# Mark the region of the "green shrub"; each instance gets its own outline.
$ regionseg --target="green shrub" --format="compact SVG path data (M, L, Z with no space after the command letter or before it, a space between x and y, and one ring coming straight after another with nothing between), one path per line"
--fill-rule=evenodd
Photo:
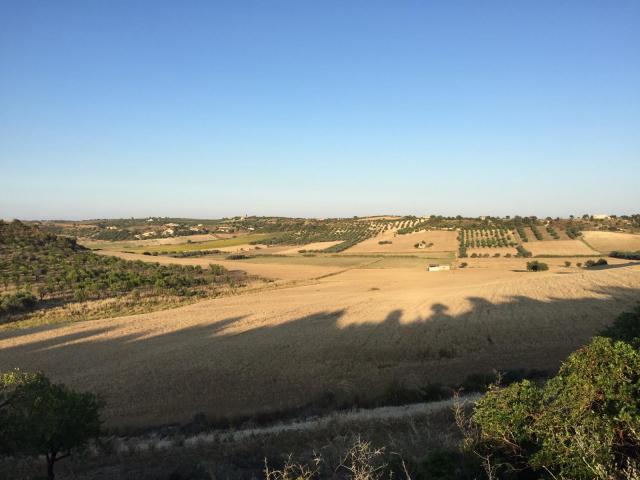
M226 259L231 260L238 260L252 258L248 255L244 254L231 254L226 257Z
M218 264L210 264L209 266L210 272L214 275L221 275L227 273L227 269L224 267Z
M538 477L548 471L554 478L593 479L599 471L599 478L616 478L629 462L637 461L640 448L640 352L627 343L614 341L608 338L597 337L587 346L572 354L561 366L557 375L541 387L527 380L502 388L493 387L476 405L471 421L478 427L475 449L493 455L494 463L503 475L516 470L538 472Z
M586 261L584 265L587 268L591 268L601 266L608 265L608 262L603 258L601 258L596 261L592 260L591 259Z
M640 346L640 304L638 304L630 312L624 312L617 317L610 326L605 329L600 335L639 346Z
M535 260L533 261L527 262L527 267L526 265L527 271L533 272L546 271L549 269L548 264Z
M530 258L532 255L532 253L526 249L521 245L518 245L516 248L518 257Z
M565 267L569 267L571 266L571 262L569 261L565 261L564 264Z
M30 310L36 306L37 300L35 296L29 292L18 292L13 294L7 295L0 297L0 316L8 314L18 313Z
M616 258L625 259L636 260L640 260L640 251L634 251L636 252L628 251L612 251L610 254L611 257Z

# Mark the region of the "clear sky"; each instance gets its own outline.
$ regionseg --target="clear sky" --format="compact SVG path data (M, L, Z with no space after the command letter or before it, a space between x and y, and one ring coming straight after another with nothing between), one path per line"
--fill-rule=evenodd
M402 1L398 0L182 1L62 1L0 0L0 218L94 218L157 215L209 218L238 214L309 216L347 216L372 214L561 215L589 213L637 213L640 209L640 1Z

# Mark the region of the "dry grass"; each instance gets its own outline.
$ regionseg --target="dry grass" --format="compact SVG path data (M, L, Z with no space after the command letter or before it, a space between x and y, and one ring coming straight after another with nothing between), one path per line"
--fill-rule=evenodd
M301 250L322 250L341 243L341 241L327 241L325 242L315 242L303 245L288 247L278 252L278 253L286 255L293 254L297 254Z
M397 381L409 387L437 382L458 383L470 373L513 368L551 369L634 301L640 290L640 267L613 260L609 268L593 271L561 268L562 260L549 260L550 271L537 274L523 273L524 260L470 260L468 269L430 273L421 268L352 269L312 282L201 302L172 310L61 326L0 333L0 364L4 368L43 369L55 380L105 395L107 424L140 426L189 420L195 412L203 412L213 418L227 418L300 407L330 394L339 402L380 395L386 386ZM283 268L277 265L259 265L265 268Z
M286 432L269 432L250 435L234 435L245 431L235 429L214 433L210 442L191 443L189 434L178 432L167 435L156 432L140 439L129 438L123 439L105 438L97 453L85 457L73 456L57 466L59 477L80 480L138 480L142 478L170 478L173 473L178 478L203 478L195 473L209 474L211 478L246 480L265 478L265 459L272 479L283 479L282 473L314 473L316 479L346 480L349 468L366 469L365 461L368 456L374 468L392 463L397 471L393 478L405 478L401 461L406 460L410 469L412 461L421 457L429 450L454 447L461 439L448 407L435 410L414 411L411 415L392 417L367 417L352 419L342 414L331 415L311 429L293 429ZM0 458L0 478L11 478L15 480L30 480L43 472L43 464L33 459L18 461ZM370 452L381 453L372 458Z
M583 236L587 243L600 252L607 253L614 250L629 251L635 251L640 250L640 234L623 233L613 232L587 231L583 232Z

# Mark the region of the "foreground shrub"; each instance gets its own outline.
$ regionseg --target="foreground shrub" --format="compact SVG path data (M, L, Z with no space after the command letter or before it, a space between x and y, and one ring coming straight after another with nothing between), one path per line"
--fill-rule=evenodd
M542 262L536 261L529 261L531 262L527 262L527 271L535 272L542 271L546 271L549 269L548 264Z
M527 380L502 388L493 387L478 403L472 417L472 424L478 429L474 447L482 455L494 455L494 464L503 476L516 471L530 471L544 477L547 472L553 478L589 479L596 478L618 478L617 474L637 462L640 455L640 353L629 344L598 336L587 346L572 354L561 366L558 374L541 387Z
M604 330L601 335L612 339L626 342L634 345L640 348L640 304L637 304L631 311L620 314L609 327Z

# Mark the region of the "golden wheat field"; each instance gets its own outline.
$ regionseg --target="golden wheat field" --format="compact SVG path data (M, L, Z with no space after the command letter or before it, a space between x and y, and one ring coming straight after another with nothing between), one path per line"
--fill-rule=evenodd
M607 253L614 250L629 251L635 251L640 250L640 235L636 234L615 232L587 231L583 233L585 241L594 248L604 253Z
M535 241L524 244L524 247L531 252L534 256L545 255L561 256L582 255L592 255L596 256L600 253L594 250L580 240L552 240L548 241Z
M209 300L174 309L132 316L54 326L0 332L0 364L4 370L16 366L26 370L42 369L56 381L101 393L107 402L105 415L108 426L146 426L189 420L196 411L220 419L296 408L330 396L341 402L378 395L393 382L411 387L436 382L448 384L462 381L468 374L515 368L553 369L572 351L637 300L640 289L640 267L612 259L608 267L593 271L564 266L564 259L549 259L549 272L527 273L522 259L468 259L469 267L442 272L427 272L421 259L374 268L369 263L336 260L328 256L334 266L240 262L224 262L280 281L236 295ZM195 264L210 261L205 258L174 259L146 256L143 260ZM144 256L119 254L125 258L140 258Z
M438 230L428 231L428 230L401 235L396 233L397 228L391 230L387 230L376 236L363 241L348 249L346 253L406 253L456 251L458 247L457 236L457 232L453 231ZM419 249L414 246L421 241L433 245L424 249ZM379 243L381 242L392 242L390 243Z

